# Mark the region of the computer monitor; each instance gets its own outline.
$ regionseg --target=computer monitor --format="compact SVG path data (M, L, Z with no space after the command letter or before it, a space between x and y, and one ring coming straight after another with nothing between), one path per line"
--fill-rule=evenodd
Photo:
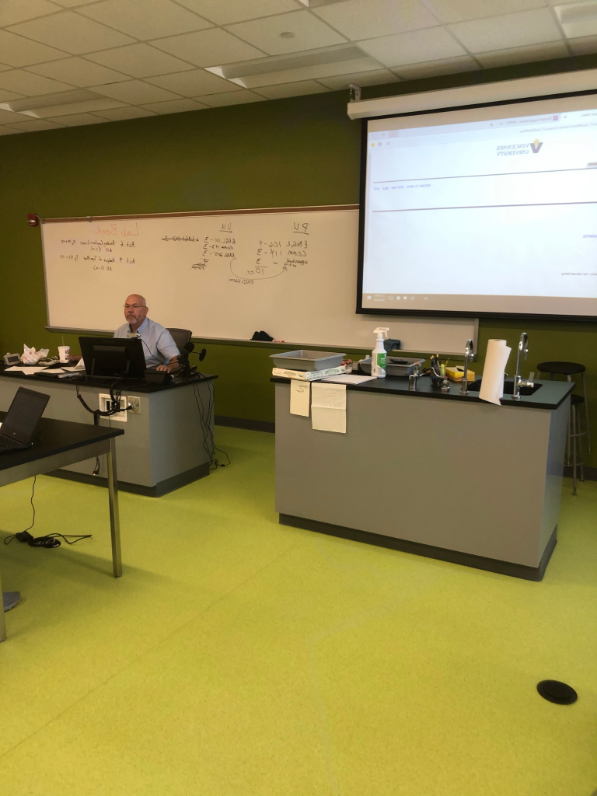
M146 367L142 341L138 338L130 338L79 337L79 341L87 375L92 377L97 376L119 378L143 379Z

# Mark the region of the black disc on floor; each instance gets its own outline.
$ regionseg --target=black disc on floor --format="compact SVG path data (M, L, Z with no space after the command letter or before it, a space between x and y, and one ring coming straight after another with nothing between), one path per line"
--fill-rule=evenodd
M543 680L537 686L537 690L542 697L553 703L565 705L572 704L577 701L578 695L574 689L568 685L562 682L554 680Z

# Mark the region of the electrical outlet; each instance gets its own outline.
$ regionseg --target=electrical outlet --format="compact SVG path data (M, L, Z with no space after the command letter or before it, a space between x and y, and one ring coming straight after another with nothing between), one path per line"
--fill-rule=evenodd
M110 394L99 394L99 407L100 411L110 411L112 408L112 400ZM120 411L115 414L108 417L111 420L115 420L121 422L127 422L127 411ZM127 405L127 398L124 396L120 396L120 408L125 409Z
M136 396L129 396L128 399L129 406L131 407L131 414L140 414L141 410L140 403L140 397Z

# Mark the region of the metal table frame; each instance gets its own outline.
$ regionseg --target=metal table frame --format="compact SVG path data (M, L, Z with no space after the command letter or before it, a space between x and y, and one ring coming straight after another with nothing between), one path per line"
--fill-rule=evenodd
M29 462L25 462L0 471L0 486L11 484L30 477L47 473L68 465L94 457L106 454L107 459L109 504L113 574L116 579L122 575L120 531L115 444L115 437L106 440L84 444L70 450L54 454L50 452L47 456ZM0 643L6 639L6 627L4 611L0 611ZM0 574L0 594L2 590L1 572Z

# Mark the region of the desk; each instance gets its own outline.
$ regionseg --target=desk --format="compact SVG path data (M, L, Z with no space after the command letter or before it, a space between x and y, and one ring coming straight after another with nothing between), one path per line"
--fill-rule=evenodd
M126 423L110 418L99 419L102 427L122 428L127 433L116 441L119 464L119 486L121 490L153 497L158 497L209 474L210 455L206 449L205 441L213 438L214 417L213 402L213 380L218 377L209 375L187 383L173 383L166 385L149 385L143 382L124 383L118 387L124 396L139 396L140 414L126 413ZM51 395L44 417L93 425L93 416L85 410L77 398L75 382L54 377L8 372L0 367L0 408L7 410L18 387L24 385ZM95 458L54 471L52 475L96 485L107 486L107 472L103 462L98 476L94 476ZM110 380L100 383L82 378L77 384L83 398L92 409L99 408L99 395L109 393Z
M431 387L429 377L420 378L417 393L408 390L408 379L387 377L347 389L347 434L341 434L312 430L311 419L289 414L289 381L275 378L276 402L276 509L281 523L393 548L532 580L541 580L556 543L562 483L567 422L572 384L544 381L535 393L517 402L505 394L500 407L480 401L478 392L462 397L459 384L451 384L447 395Z
M59 468L93 457L106 454L108 477L110 524L111 532L113 572L115 578L122 575L115 443L115 438L124 434L124 430L96 427L75 423L42 418L34 444L30 449L0 454L0 487L29 477L48 473ZM0 642L5 640L6 632L4 612L0 613ZM4 419L6 412L0 412L0 422ZM2 592L2 584L0 579L0 592Z

